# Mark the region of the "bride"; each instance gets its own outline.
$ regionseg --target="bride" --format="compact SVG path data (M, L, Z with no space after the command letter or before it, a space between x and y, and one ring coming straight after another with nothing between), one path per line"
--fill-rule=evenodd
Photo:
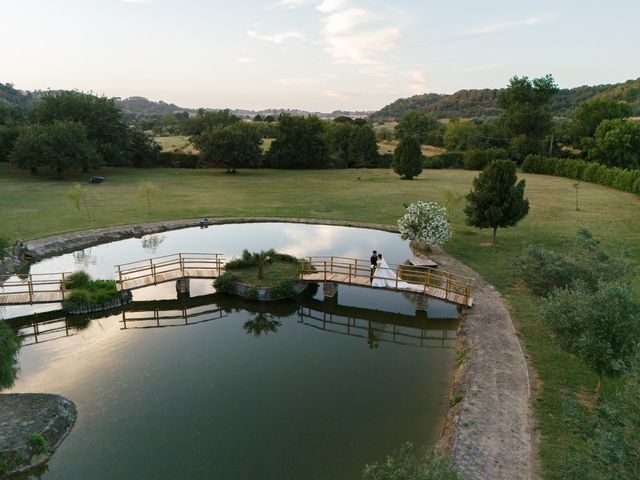
M421 291L423 290L423 286L409 283L404 281L399 281L397 276L387 263L385 259L383 259L382 254L378 254L378 260L377 265L374 271L374 278L371 284L374 287L382 287L397 288Z

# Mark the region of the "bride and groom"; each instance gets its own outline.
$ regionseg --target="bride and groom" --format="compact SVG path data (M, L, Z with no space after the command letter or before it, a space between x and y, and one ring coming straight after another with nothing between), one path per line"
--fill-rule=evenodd
M370 258L371 266L371 274L370 279L372 287L386 287L413 290L421 292L423 290L423 286L406 282L407 281L400 281L393 270L389 266L383 256L374 249Z
M370 279L372 287L395 287L396 285L397 278L395 274L391 269L382 255L375 250L374 249L370 258L371 266L371 274Z

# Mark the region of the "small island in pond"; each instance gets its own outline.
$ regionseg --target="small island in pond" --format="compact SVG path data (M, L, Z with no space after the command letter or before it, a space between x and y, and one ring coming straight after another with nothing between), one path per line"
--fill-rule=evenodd
M302 292L306 286L298 280L302 260L290 255L277 252L273 249L250 253L246 248L240 258L228 262L225 266L225 273L215 280L214 286L218 292L237 295L254 300L269 301L291 298Z

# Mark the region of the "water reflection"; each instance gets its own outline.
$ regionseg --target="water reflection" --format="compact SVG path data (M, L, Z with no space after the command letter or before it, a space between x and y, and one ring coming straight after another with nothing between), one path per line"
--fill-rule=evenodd
M12 329L5 323L0 323L0 390L10 388L14 385L18 371L17 366L17 358L20 347L20 338L16 336Z
M156 253L160 245L164 242L166 238L166 234L152 234L142 238L142 247L145 252L152 254Z
M260 312L250 320L246 321L243 325L244 330L249 334L258 337L272 333L276 333L281 324L280 322L272 318L268 314Z

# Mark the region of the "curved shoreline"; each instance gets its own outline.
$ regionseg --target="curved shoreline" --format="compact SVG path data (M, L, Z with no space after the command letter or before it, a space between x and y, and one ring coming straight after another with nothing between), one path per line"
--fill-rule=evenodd
M448 421L452 424L449 442L453 464L464 479L528 479L533 477L535 446L532 441L533 419L531 404L531 389L527 361L508 310L495 287L485 282L477 272L440 250L431 256L449 270L472 278L476 281L475 306L465 314L465 326L466 338L470 347L467 363L462 380L462 400L450 410ZM13 256L0 265L0 275L15 271L31 262L99 244L156 233L200 226L200 218L135 225L125 225L72 232L19 243L14 246ZM355 222L312 219L293 219L278 217L210 218L207 225L250 223L294 223L366 228L394 233L399 232L395 226Z

